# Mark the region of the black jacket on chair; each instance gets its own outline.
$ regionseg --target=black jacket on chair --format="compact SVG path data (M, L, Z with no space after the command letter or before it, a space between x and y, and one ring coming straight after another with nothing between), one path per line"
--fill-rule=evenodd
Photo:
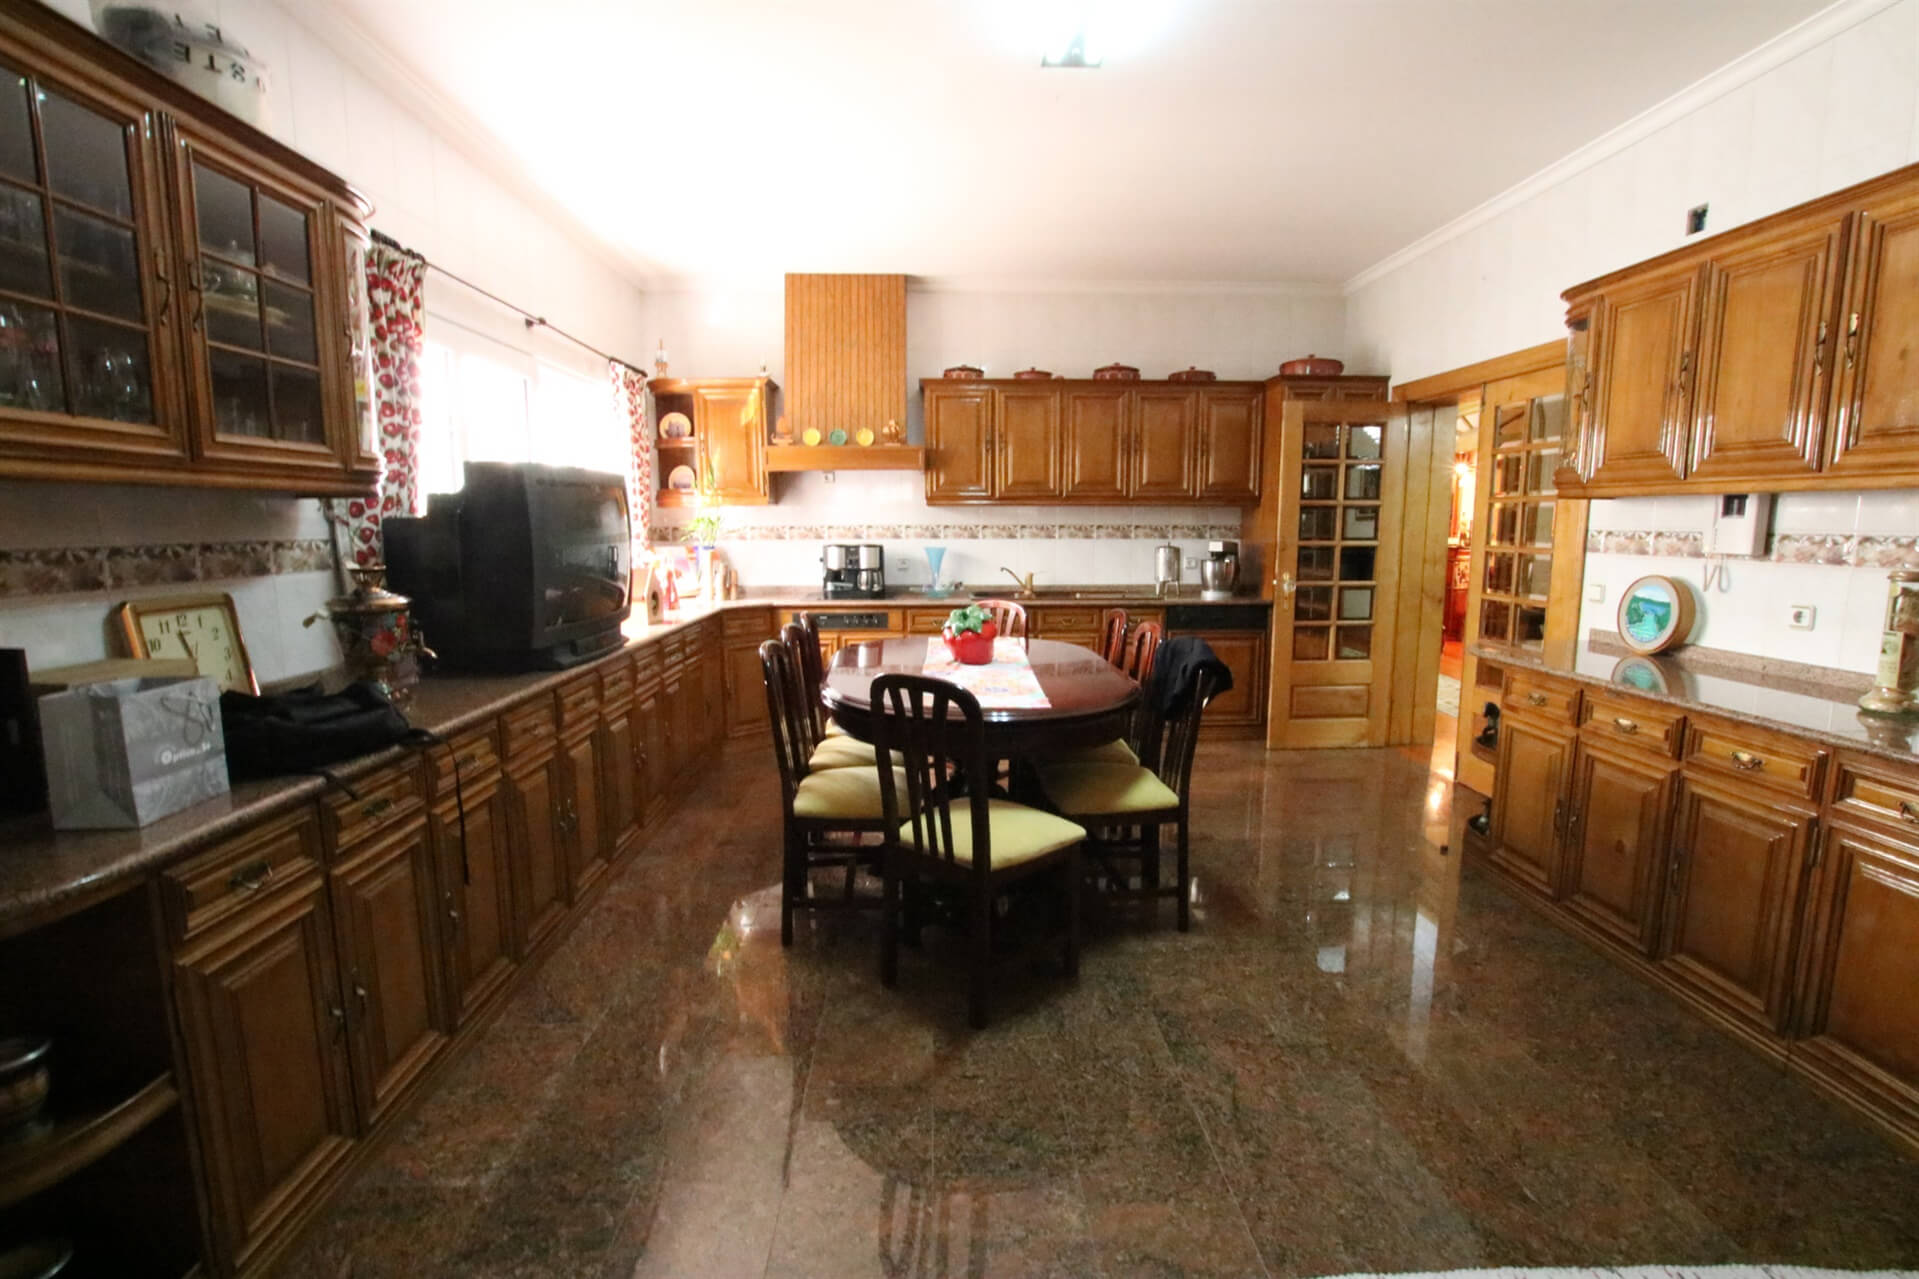
M1215 697L1228 691L1234 686L1231 671L1217 656L1204 639L1192 636L1180 636L1168 640L1158 649L1146 694L1147 703L1156 714L1166 718L1177 711L1191 694L1199 673L1205 669L1212 669L1219 678Z

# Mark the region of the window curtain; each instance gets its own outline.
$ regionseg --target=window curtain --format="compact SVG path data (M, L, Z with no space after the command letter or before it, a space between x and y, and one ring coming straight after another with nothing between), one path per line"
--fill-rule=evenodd
M346 508L352 557L358 565L375 565L383 560L382 524L386 517L418 515L424 510L418 457L423 424L421 378L424 349L424 258L407 251L376 242L367 250L366 275L372 398L375 419L376 445L381 457L381 477L376 498L351 500Z
M609 367L617 401L630 435L626 472L633 543L637 552L651 547L650 520L653 501L652 457L646 431L645 416L646 378L642 372L614 360Z

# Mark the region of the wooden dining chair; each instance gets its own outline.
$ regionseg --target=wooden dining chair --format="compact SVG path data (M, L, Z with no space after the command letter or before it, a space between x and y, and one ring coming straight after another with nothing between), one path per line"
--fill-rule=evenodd
M1123 655L1116 665L1144 689L1151 678L1158 649L1163 639L1163 629L1160 623L1151 620L1138 623L1127 638ZM1139 764L1140 760L1138 738L1146 723L1144 707L1135 710L1124 736L1092 747L1062 753L1055 762Z
M1012 600L988 598L974 601L980 608L987 611L995 625L998 637L1019 638L1023 647L1029 647L1027 619L1026 611L1022 605Z
M875 766L878 757L872 746L847 735L829 733L822 699L823 673L816 633L810 634L804 624L795 621L781 628L779 640L791 655L801 683L802 715L800 721L809 766L814 769Z
M804 628L808 643L802 655L805 662L804 669L816 695L824 684L824 650L821 635L821 614L804 610L796 615L796 621ZM846 735L843 727L836 723L816 696L812 704L816 719L821 728L821 735L828 738Z
M1112 897L1156 900L1166 895L1176 897L1178 929L1187 932L1190 924L1190 790L1193 761L1204 709L1218 690L1220 679L1216 665L1197 666L1170 713L1163 716L1153 709L1156 698L1150 689L1140 718L1146 726L1137 741L1140 763L1068 762L1038 769L1041 790L1052 809L1089 829L1088 852L1100 863ZM1176 826L1176 877L1171 888L1160 885L1160 844L1163 825ZM1133 875L1127 863L1136 863L1139 888L1130 887Z
M781 944L792 944L794 910L878 906L878 900L857 898L853 891L856 871L862 866L878 866L884 857L885 832L896 828L888 822L878 768L816 768L808 760L804 682L791 650L780 640L767 640L759 649L782 797ZM816 897L811 892L811 872L824 866L844 870L844 886L840 899ZM905 777L890 769L895 785L904 787ZM862 842L866 836L879 836L871 843Z
M983 714L975 696L954 684L921 676L884 675L873 680L871 696L875 745L902 754L903 767L877 772L888 832L883 877L881 980L888 987L896 985L902 897L917 897L922 883L945 885L966 895L968 930L969 1021L976 1028L985 1026L992 964L995 899L1014 882L1048 872L1057 875L1065 913L1064 960L1068 976L1077 975L1079 955L1078 898L1080 887L1079 851L1086 834L1083 826L1037 808L994 797L978 785L956 795L957 779L989 777Z
M1115 666L1121 666L1124 660L1128 626L1128 615L1124 609L1112 608L1104 613L1102 620L1100 651L1109 663Z

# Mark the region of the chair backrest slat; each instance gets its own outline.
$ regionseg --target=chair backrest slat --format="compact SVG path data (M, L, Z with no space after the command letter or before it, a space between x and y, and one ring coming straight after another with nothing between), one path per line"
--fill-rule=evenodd
M879 769L883 805L889 832L910 828L910 846L916 854L952 863L956 860L951 809L956 799L971 806L973 872L982 877L990 873L988 797L993 776L986 757L983 714L975 696L948 681L908 675L882 675L871 683L872 727L876 752L897 752L907 792L900 796L891 769ZM959 782L968 788L965 796L953 794Z
M1128 675L1143 686L1151 676L1158 648L1163 638L1163 627L1158 621L1143 621L1135 626L1125 645L1125 654L1123 660L1115 663Z
M1123 667L1127 645L1128 615L1124 609L1112 608L1103 614L1100 651L1108 662L1117 667Z
M808 696L808 716L812 723L812 735L816 743L825 734L825 711L820 697L824 678L824 666L818 615L810 612L798 614L798 621L781 628L781 639L796 653Z
M1187 801L1196 748L1204 711L1217 692L1220 681L1218 671L1203 665L1193 675L1191 689L1171 714L1160 721L1156 736L1154 761L1148 764L1165 784L1179 796L1182 804ZM1147 756L1141 755L1142 763L1147 762Z
M781 779L783 802L789 814L799 784L808 774L807 764L811 754L800 700L799 677L791 650L781 640L766 640L759 649L774 748Z
M988 612L995 625L998 636L1020 639L1023 647L1028 646L1027 616L1024 607L1015 601L993 598L976 600L977 606Z

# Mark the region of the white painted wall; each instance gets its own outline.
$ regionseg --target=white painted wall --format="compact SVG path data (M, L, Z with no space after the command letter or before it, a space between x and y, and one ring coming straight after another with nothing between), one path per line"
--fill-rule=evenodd
M1358 366L1389 371L1397 382L1422 377L1563 336L1563 289L1683 244L1686 210L1709 202L1708 233L1723 231L1919 159L1919 0L1842 0L1815 26L1757 51L1457 222L1349 282L1345 346Z
M298 0L191 0L180 9L219 21L232 36L267 61L271 85L263 129L356 184L376 206L373 225L440 264L601 347L638 362L649 326L642 323L641 294L605 256L477 165L463 142L435 128L413 98L377 85L358 58L344 56L302 22ZM20 483L0 485L0 550L324 537L325 525L314 502L195 491ZM328 627L300 625L334 590L330 573L309 573L209 584L234 592L259 676L276 681L322 670L339 661ZM0 598L0 646L25 647L37 667L105 657L110 640L102 621L113 604L132 595L178 593L178 586L97 594ZM472 296L429 274L429 306L474 307ZM495 327L530 352L557 356L552 337L531 336L515 321ZM87 0L44 0L49 6L90 27Z

